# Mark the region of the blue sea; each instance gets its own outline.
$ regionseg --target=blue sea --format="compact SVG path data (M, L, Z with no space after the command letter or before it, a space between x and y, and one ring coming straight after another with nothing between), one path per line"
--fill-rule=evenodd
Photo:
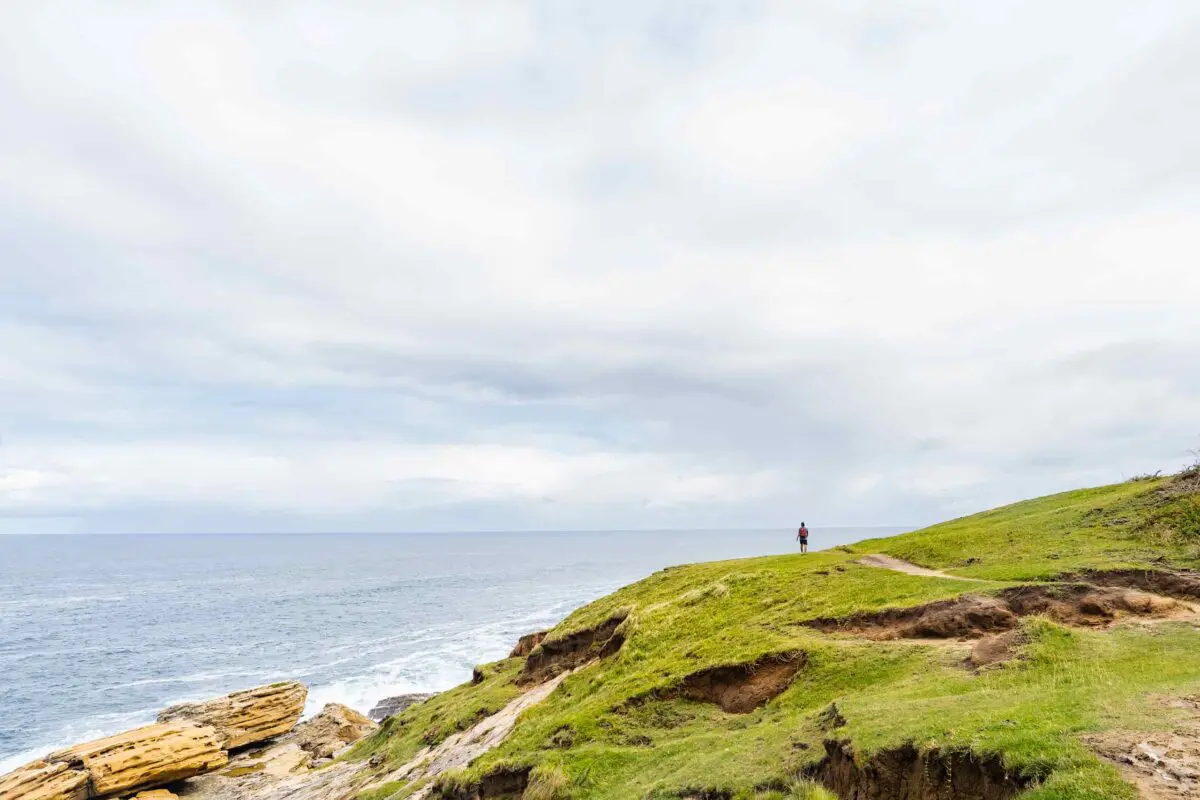
M334 700L366 712L380 698L400 693L443 690L468 679L474 664L505 657L520 634L552 626L575 608L670 564L793 552L792 531L557 532L424 534L0 536L0 774L53 749L153 721L157 709L178 701L203 698L280 679L298 679L310 687L308 714ZM813 531L814 548L897 532L900 528L838 528Z

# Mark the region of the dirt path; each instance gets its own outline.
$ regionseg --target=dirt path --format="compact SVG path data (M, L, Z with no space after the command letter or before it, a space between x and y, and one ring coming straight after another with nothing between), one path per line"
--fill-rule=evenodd
M900 559L880 554L870 554L857 559L856 563L867 566L886 569L911 575L927 577L934 577L973 582L987 582L980 579L958 576L939 571L918 566Z

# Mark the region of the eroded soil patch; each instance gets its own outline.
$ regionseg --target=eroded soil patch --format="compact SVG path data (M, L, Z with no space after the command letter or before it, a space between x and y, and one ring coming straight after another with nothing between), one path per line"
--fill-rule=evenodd
M1015 657L1021 645L1026 643L1026 636L1022 630L1011 630L1005 632L984 637L976 641L966 661L967 665L977 670L981 670L1010 661Z
M796 674L806 664L806 656L802 651L765 656L752 663L710 668L690 675L676 689L670 690L667 697L679 697L696 702L713 703L728 713L741 714L748 713L765 704L788 688Z
M539 631L521 636L518 642L510 653L509 658L526 657L545 639L549 632L547 631Z
M659 690L630 701L630 705L639 706L649 701L679 699L714 704L727 713L736 714L748 713L764 705L789 687L795 676L807 663L807 656L801 651L765 655L753 662L707 668L688 676L675 686Z
M1200 600L1200 574L1182 571L1147 570L1128 569L1120 570L1087 572L1080 575L1067 576L1067 579L1082 580L1099 586L1124 587L1164 596L1189 600Z
M477 785L441 790L440 797L444 800L499 800L503 798L520 799L528 786L531 769L527 767L516 769L501 769L485 775Z
M556 639L545 639L529 653L524 666L517 678L518 685L528 685L541 683L563 673L574 669L594 659L603 658L616 653L624 643L624 636L617 630L626 618L624 614L613 616L596 626L572 633Z
M1030 785L1031 780L1007 772L998 757L980 757L966 750L944 751L920 751L911 745L878 752L859 764L849 744L830 740L825 742L826 756L811 772L810 777L818 781L843 800L1006 800L1015 796Z
M1017 586L993 595L967 595L909 608L892 608L874 612L861 612L845 617L812 620L804 624L822 631L848 633L878 640L909 638L919 639L976 638L1012 630L1018 626L1020 617L1043 614L1063 624L1095 627L1109 624L1122 616L1162 617L1189 612L1187 607L1169 598L1121 587L1073 583L1063 584Z

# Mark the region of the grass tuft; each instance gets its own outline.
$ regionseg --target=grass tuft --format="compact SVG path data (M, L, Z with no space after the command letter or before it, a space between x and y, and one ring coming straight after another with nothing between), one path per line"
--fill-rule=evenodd
M528 786L522 796L522 800L560 800L568 796L566 792L569 784L569 779L562 767L554 764L544 764L537 767L530 774Z

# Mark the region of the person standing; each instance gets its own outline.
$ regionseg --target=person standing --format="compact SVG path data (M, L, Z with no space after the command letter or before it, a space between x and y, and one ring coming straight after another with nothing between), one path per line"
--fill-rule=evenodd
M796 538L798 542L799 540L801 553L807 553L809 532L804 522L802 522Z

